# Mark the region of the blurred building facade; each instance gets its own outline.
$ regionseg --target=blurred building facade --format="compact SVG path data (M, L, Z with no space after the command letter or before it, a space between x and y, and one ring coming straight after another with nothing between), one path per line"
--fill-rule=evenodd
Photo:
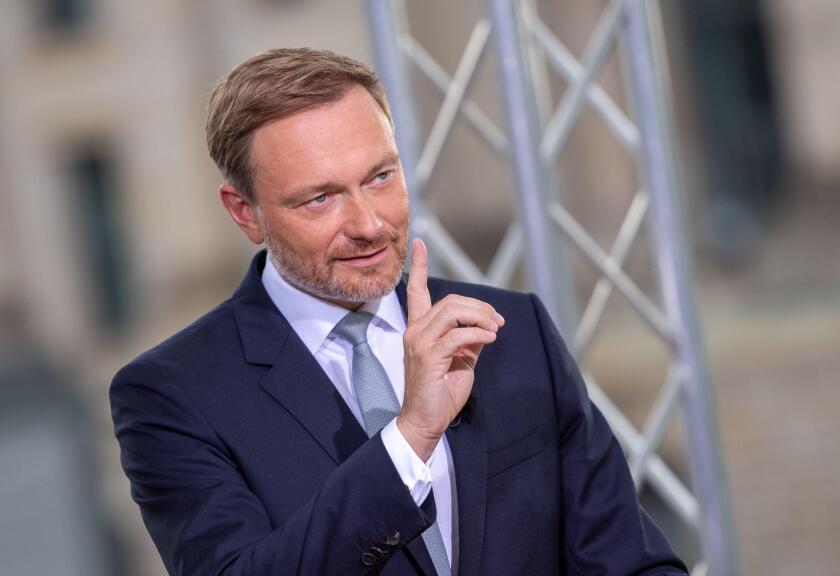
M203 146L205 105L212 83L236 62L266 47L310 45L330 49L371 62L362 2L288 0L107 2L103 0L0 1L0 167L5 176L0 197L0 362L29 355L75 377L61 380L90 408L90 430L97 441L93 460L101 483L100 499L119 547L102 535L98 545L119 550L114 561L87 565L77 573L162 574L162 569L144 533L117 460L106 397L108 380L118 366L230 295L254 250L230 223L215 196L220 179ZM795 188L805 201L826 202L840 182L840 83L834 73L840 53L840 5L832 0L769 0L760 3L759 25L766 34L768 64L789 171L783 178L810 185ZM452 234L478 260L486 263L503 233L512 209L508 169L463 126L457 124L430 190L431 201ZM594 225L596 239L609 243L622 209L634 191L632 162L593 117L584 116L575 133L576 140L559 166L558 180L571 210ZM665 10L673 58L681 142L686 153L686 179L692 205L702 205L708 178L699 158L703 144L695 133L704 104L690 65L692 45L675 31L685 29L686 10L672 5ZM407 12L414 33L451 74L473 21L485 8L480 2L407 1ZM580 54L604 2L553 3L546 0L535 4L576 54ZM480 70L471 94L493 117L501 118L492 58ZM441 100L432 86L418 84L421 124L427 131ZM622 103L620 61L613 57L599 82ZM825 261L825 278L840 279L840 260ZM749 556L745 566L763 566ZM564 86L551 85L555 98ZM604 357L623 348L619 342Z
M0 483L4 514L3 533L27 527L20 539L4 538L17 556L3 561L18 574L58 572L70 574L159 574L163 568L142 528L119 467L107 402L107 384L117 367L230 294L253 251L229 223L216 198L220 180L204 146L205 105L212 85L231 65L266 46L320 44L364 59L366 51L363 11L351 3L154 1L139 4L86 0L19 1L0 2L0 164L6 177L0 196L0 330L0 365L16 367L0 377L0 388L24 386L45 391L65 389L89 408L73 432L63 432L48 415L67 411L61 401L40 403L35 422L49 422L35 436L4 428L2 450L4 475L7 463L21 470ZM80 517L75 527L90 538L72 538L73 522L60 522L62 508L51 509L41 493L64 485L64 502L106 509L106 533ZM75 446L73 454L94 467L64 469L68 481L38 485L38 473L57 479L53 455L67 449L61 440L85 433L97 439L95 443ZM5 406L27 414L32 401L9 400ZM44 363L73 378L52 378L37 367ZM99 480L97 494L82 493L83 486L92 486L88 472ZM60 528L67 529L62 546L50 545ZM30 554L36 545L44 551L36 557ZM18 372L32 375L23 381Z

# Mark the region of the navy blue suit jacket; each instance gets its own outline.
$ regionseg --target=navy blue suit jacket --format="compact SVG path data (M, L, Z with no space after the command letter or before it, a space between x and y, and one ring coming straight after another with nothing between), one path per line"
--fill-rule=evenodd
M115 430L134 499L169 572L174 575L435 574L420 535L435 519L433 500L418 509L397 473L378 435L369 440L323 371L270 300L260 281L266 253L260 252L234 296L184 330L130 363L115 376L110 392ZM463 412L446 433L454 461L457 501L453 529L457 534L456 572L462 576L482 575L627 574L684 574L685 569L655 525L639 507L623 454L599 411L589 402L581 377L543 306L535 296L433 279L428 283L433 301L453 292L490 302L507 320L496 342L484 349L477 366L473 392ZM405 310L405 291L402 282L397 291Z

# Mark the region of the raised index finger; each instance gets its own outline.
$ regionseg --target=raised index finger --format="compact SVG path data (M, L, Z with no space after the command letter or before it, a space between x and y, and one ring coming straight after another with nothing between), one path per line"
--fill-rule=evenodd
M428 269L428 256L426 246L420 238L414 238L412 245L412 256L407 287L407 317L410 324L428 312L431 307L431 298L427 287Z

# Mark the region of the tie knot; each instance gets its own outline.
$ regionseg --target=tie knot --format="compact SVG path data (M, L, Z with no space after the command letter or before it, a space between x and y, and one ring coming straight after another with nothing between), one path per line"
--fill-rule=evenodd
M367 328L374 315L367 312L352 312L343 317L334 328L332 332L350 343L355 347L356 346L367 341Z

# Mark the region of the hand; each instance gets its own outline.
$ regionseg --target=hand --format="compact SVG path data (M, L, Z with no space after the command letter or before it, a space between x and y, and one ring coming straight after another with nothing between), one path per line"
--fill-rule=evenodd
M427 284L428 268L426 247L422 240L414 239L407 291L408 324L404 336L405 394L403 405L397 420L399 430L422 460L427 461L444 431L466 403L474 382L474 369L484 345L495 341L497 332L505 320L488 304L476 299L450 294L432 307Z

